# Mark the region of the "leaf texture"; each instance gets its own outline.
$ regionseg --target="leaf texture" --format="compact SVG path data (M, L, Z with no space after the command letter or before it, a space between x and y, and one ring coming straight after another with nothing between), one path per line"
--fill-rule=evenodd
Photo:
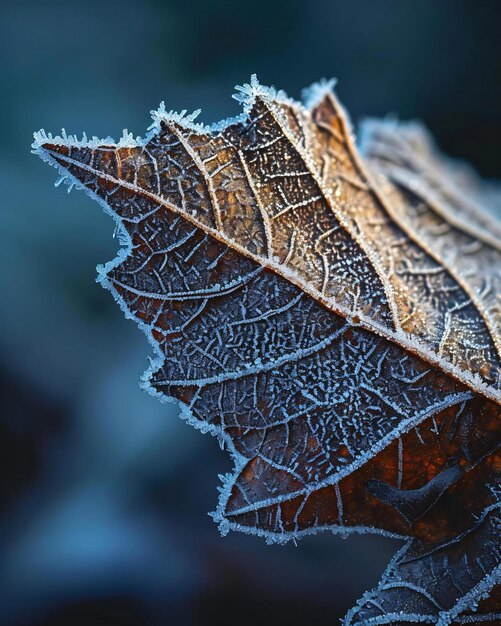
M362 150L379 176L379 182L403 222L421 237L448 268L454 268L462 277L484 312L499 353L501 330L501 223L480 207L489 205L488 189L484 191L473 173L463 166L447 162L437 151L430 136L423 127L416 123L402 124L372 120L362 126Z
M429 596L430 572L461 552L473 563L478 532L492 535L499 522L495 484L499 481L500 356L499 242L488 218L472 218L473 227L464 228L473 203L455 212L455 200L420 171L412 173L414 152L395 163L409 143L399 137L396 151L385 128L374 125L366 135L366 164L357 152L346 116L327 83L310 88L303 106L253 80L238 91L245 113L213 128L195 124L194 117L155 110L149 134L136 140L126 132L119 143L37 134L33 150L60 170L63 178L92 194L116 220L124 247L115 260L99 270L100 280L147 334L156 354L143 385L161 400L180 399L184 417L196 427L216 435L234 458L234 473L225 477L215 518L224 534L231 528L262 535L271 541L284 541L326 528L343 533L368 530L412 539L394 560L377 590L357 608L346 623L358 623L368 615L374 624L403 607L412 615L459 615L468 596L500 565L496 550L455 587L423 604L421 592L391 592L387 589L423 588ZM419 192L408 181L412 174L420 177Z
M345 622L346 626L406 625L418 622L446 626L453 624L479 623L498 624L501 617L501 606L499 588L483 606L479 599L488 595L499 580L501 571L499 538L501 530L501 521L498 507L486 511L473 528L459 538L433 550L423 550L419 542L411 541L394 557L376 589L366 594L348 614Z

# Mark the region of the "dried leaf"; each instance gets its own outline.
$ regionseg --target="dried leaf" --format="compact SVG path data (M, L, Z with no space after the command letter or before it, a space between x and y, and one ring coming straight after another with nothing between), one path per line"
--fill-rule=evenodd
M446 267L455 269L461 276L485 313L498 350L501 336L501 223L481 208L489 205L489 195L500 194L488 185L482 186L473 172L464 165L449 162L437 152L431 138L423 127L418 124L401 124L371 120L362 126L362 150L379 176L379 183L400 218L441 260Z
M487 510L472 529L454 540L432 550L425 550L419 542L411 541L392 559L377 588L365 595L346 617L345 626L373 626L387 624L395 625L422 622L443 626L468 623L484 623L499 624L501 609L499 589L492 595L488 605L478 606L479 599L488 594L499 579L501 568L499 564L500 551L499 540L501 525L498 507ZM455 603L451 606L451 594Z
M86 190L115 218L124 246L115 260L99 270L100 281L111 290L126 315L134 318L147 335L157 355L144 379L145 388L162 400L177 399L184 403L183 415L192 425L217 436L234 458L234 473L225 477L215 517L223 534L232 528L265 536L269 541L286 541L327 527L335 532L372 531L412 539L405 550L419 566L407 566L400 552L390 567L402 588L411 583L428 591L434 580L425 571L451 545L467 554L467 537L477 536L480 519L496 520L499 469L500 365L499 242L487 218L475 218L472 229L460 229L465 217L453 221L453 234L434 227L394 183L378 157L375 174L357 153L345 116L328 82L311 88L303 106L253 80L238 91L245 113L212 128L196 124L192 116L155 111L148 136L135 140L126 132L119 143L37 134L33 151L58 168L68 182ZM464 610L461 600L481 584L480 567L461 581L461 594L449 585L437 601L444 615ZM388 597L387 573L375 595L383 599L379 616L395 610ZM428 609L413 595L398 593L408 610L419 616ZM493 577L500 560L491 550L485 576ZM454 210L440 197L439 218ZM464 266L465 244L473 262Z

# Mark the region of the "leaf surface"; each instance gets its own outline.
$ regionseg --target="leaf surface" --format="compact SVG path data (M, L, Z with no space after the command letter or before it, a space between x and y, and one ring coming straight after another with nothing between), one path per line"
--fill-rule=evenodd
M416 123L402 124L372 120L365 123L362 128L362 149L373 169L380 175L379 182L400 218L413 232L418 233L422 240L441 260L443 264L459 273L483 311L498 350L501 336L501 222L493 218L486 209L498 193L494 186L482 185L474 173L467 166L448 161L438 153L430 136L423 127Z
M499 538L501 530L501 523L498 504L485 512L472 529L454 540L432 549L423 549L422 544L414 540L405 545L391 561L377 588L366 594L348 614L345 621L346 626L406 625L419 622L445 626L452 624L479 623L498 624L501 617L501 606L498 583L501 575ZM490 592L489 601L485 602Z
M99 270L100 282L110 289L126 314L136 320L154 347L155 357L143 385L161 400L174 398L183 402L183 416L196 427L217 435L234 459L234 471L224 479L216 518L223 533L233 528L283 542L327 527L335 532L368 531L413 538L406 550L418 554L419 568L392 564L400 579L430 585L423 572L428 559L456 538L476 534L480 517L496 518L493 486L499 479L500 370L499 365L499 247L481 219L466 233L456 226L438 236L405 190L401 190L384 162L369 149L370 167L357 154L348 122L328 83L311 89L305 106L253 81L238 91L245 110L240 117L209 128L194 123L194 117L156 111L147 137L135 140L127 132L119 142L37 135L33 150L60 170L62 177L93 195L116 220L124 246L115 260ZM467 269L451 247L470 246L474 261ZM464 581L464 595L480 584L478 571ZM447 592L438 604L457 606L459 596ZM391 601L384 600L380 614L391 612ZM408 604L422 610L412 594ZM385 578L377 593L386 596Z

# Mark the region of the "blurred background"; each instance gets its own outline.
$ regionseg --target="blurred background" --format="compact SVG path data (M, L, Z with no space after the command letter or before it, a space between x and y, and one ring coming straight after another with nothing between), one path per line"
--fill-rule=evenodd
M0 625L5 626L138 626L228 624L336 624L362 593L375 584L399 542L377 537L355 536L345 540L327 534L302 540L298 546L266 546L262 539L233 533L222 539L207 512L216 509L218 474L230 470L230 460L211 437L201 435L177 418L177 408L159 404L137 386L151 350L133 322L125 320L110 295L94 283L95 265L114 258L118 246L111 221L85 194L53 188L56 172L29 153L33 130L120 136L123 128L142 135L150 122L149 111L165 99L167 109L203 109L201 120L209 123L239 112L231 96L234 84L248 81L251 73L299 98L301 88L322 77L338 77L338 94L355 120L394 112L404 119L419 117L430 127L444 151L472 162L484 177L498 177L501 171L501 72L500 3L495 0L255 0L249 3L195 0L94 1L20 0L0 7L1 98L0 103L0 394Z

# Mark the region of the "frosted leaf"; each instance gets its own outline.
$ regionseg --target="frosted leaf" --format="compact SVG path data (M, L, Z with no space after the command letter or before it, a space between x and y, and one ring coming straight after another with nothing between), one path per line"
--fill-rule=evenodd
M333 82L323 82L308 91L306 106L289 99L283 92L264 87L254 78L237 92L244 114L210 127L195 122L196 114L167 112L162 104L144 140L125 132L120 141L36 135L33 151L58 169L65 182L88 191L116 221L122 247L116 259L99 270L99 279L113 294L127 316L136 320L154 348L155 358L142 383L159 400L177 399L183 404L182 416L194 426L217 437L233 458L233 472L224 477L215 519L224 535L232 528L282 542L324 529L342 533L370 531L412 539L408 551L432 551L477 531L480 517L497 505L498 456L500 406L499 309L494 301L499 269L498 255L473 252L475 261L466 272L458 256L443 253L447 246L430 241L430 230L408 216L408 206L377 162L373 172L358 155L346 116L332 92ZM467 236L483 249L496 249L480 218ZM420 572L395 561L400 576L419 582ZM468 582L473 590L480 580L473 573Z

